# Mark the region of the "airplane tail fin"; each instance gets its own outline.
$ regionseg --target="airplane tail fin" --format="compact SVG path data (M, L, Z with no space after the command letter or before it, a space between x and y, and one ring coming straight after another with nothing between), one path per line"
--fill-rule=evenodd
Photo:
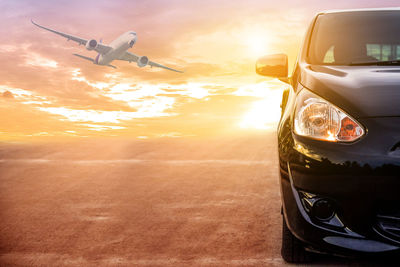
M73 55L81 58L92 62L92 63L97 64L95 59L93 59L89 57L84 56L79 54L73 54ZM111 67L115 69L117 68L116 66L109 64L108 65L104 65L110 67Z

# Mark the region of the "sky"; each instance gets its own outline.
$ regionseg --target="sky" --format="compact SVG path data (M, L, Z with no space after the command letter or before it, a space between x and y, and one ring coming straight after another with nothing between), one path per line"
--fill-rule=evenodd
M304 34L311 20L316 13L322 10L373 7L392 7L398 5L398 1L370 0L302 1L284 0L236 1L194 0L114 1L69 1L33 0L9 1L0 0L1 19L0 38L0 129L0 141L100 137L122 137L144 139L164 137L206 136L218 134L233 134L245 131L274 131L279 120L281 95L287 85L275 79L269 79L255 74L254 67L257 58L267 54L287 53L291 71ZM77 53L94 58L97 54L61 37L33 26L29 19L50 28L87 39L94 39L109 43L123 33L130 30L137 32L139 39L130 51L139 55L145 55L151 60L186 72L177 73L155 68L139 68L135 63L113 62L117 69L96 65L71 55Z

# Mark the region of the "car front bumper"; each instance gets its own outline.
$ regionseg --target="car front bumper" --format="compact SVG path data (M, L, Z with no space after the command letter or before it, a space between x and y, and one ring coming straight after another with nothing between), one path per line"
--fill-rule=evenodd
M279 140L280 146L279 150L280 158L281 190L284 214L288 227L295 236L314 250L335 254L349 256L368 253L386 253L400 250L400 156L389 149L397 136L391 132L391 138L384 138L384 134L374 131L376 134L369 134L357 143L349 145L323 142L302 137L291 134L286 136L288 140ZM312 204L321 199L329 201L332 205L334 212L332 217L322 220L316 217ZM394 120L400 129L400 118L381 119L363 121L373 129L379 127L392 127Z

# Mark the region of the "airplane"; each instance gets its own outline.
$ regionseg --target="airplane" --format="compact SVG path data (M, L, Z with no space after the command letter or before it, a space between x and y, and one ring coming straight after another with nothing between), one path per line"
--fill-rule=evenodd
M130 62L136 62L139 68L141 68L146 66L163 68L172 71L182 73L182 71L176 70L149 60L147 56L139 56L127 51L128 49L132 48L137 41L137 34L133 31L129 31L123 34L113 41L108 45L103 44L100 39L99 43L94 39L89 40L53 30L54 29L47 28L36 23L31 19L31 23L38 27L48 31L52 32L70 40L76 42L80 45L85 45L86 49L90 51L94 50L98 53L95 59L78 54L73 54L73 55L92 62L97 65L101 65L116 68L116 66L109 64L115 60L121 60Z

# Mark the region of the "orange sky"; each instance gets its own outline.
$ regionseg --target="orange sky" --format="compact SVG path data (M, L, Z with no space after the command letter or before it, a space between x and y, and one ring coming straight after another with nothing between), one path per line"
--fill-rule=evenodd
M276 80L270 80L254 74L254 64L257 57L272 53L288 53L289 64L293 65L302 37L315 12L326 9L395 6L397 1L345 1L341 0L325 4L320 1L209 1L49 1L0 1L2 13L0 35L0 60L3 66L0 70L0 141L48 138L107 136L118 136L140 138L195 136L223 133L231 133L247 130L273 130L280 115L279 105L281 93L285 85ZM138 32L138 41L130 51L136 54L148 56L153 61L186 71L182 74L171 72L162 69L138 68L135 63L113 62L117 69L99 66L75 57L71 53L80 53L94 58L96 54L58 36L35 27L30 22L31 17L44 26L85 38L102 40L107 44L124 32L131 30Z

